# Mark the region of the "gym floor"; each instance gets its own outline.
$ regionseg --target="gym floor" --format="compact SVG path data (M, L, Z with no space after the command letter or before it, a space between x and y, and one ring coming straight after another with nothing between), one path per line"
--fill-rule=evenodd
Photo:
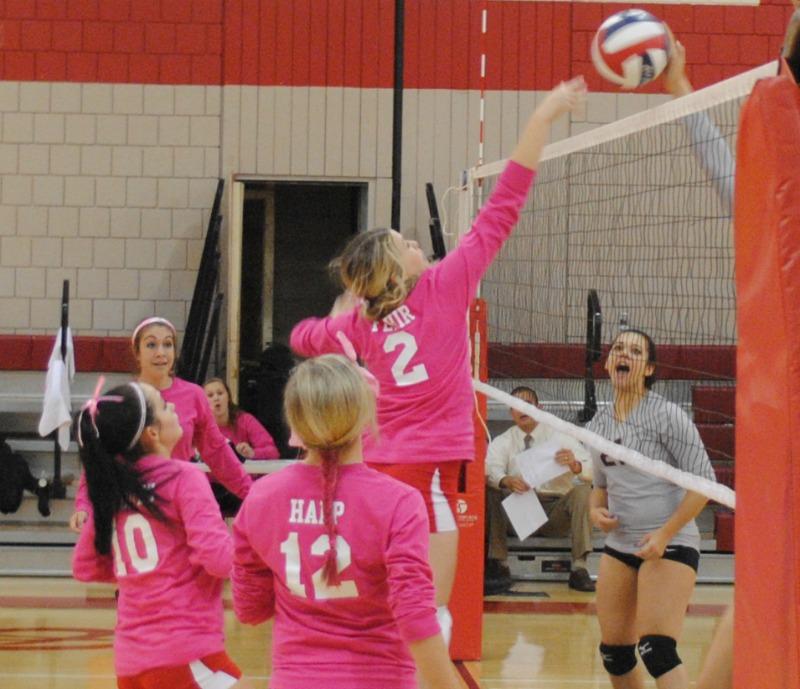
M113 586L87 585L64 578L16 578L0 578L0 685L5 689L102 689L115 687L111 646L115 619ZM573 592L563 583L517 582L511 595L486 597L484 607L483 659L456 664L466 687L489 689L604 689L610 686L598 656L599 630L594 612L593 594ZM691 678L696 678L720 615L733 598L732 586L698 585L690 606L679 648ZM227 651L257 685L266 687L271 669L267 653L271 634L271 623L254 628L238 624L231 609L229 591L226 598Z

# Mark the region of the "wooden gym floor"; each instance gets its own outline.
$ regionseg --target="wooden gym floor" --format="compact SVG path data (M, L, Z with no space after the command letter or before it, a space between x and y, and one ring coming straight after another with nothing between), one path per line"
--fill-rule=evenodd
M0 578L0 688L7 689L102 689L115 687L111 646L115 617L113 588L102 585L85 585L68 579ZM565 583L526 583L517 583L513 595L489 597L485 599L483 660L456 664L466 687L488 689L604 689L610 686L596 651L600 636L593 606L593 595L569 591ZM695 679L719 617L732 599L732 586L699 585L695 591L679 649L691 677ZM271 626L247 627L236 622L228 604L226 614L228 651L257 686L266 687L270 669L267 655Z

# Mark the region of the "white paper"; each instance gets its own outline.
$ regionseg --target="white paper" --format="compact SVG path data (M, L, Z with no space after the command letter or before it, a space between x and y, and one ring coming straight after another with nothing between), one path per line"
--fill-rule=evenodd
M556 438L534 446L518 454L515 459L521 476L530 487L536 488L567 472L571 471L568 465L561 465L555 459L555 454L563 448L563 441Z
M535 492L531 490L524 493L512 493L501 502L519 539L524 540L547 522L548 518Z

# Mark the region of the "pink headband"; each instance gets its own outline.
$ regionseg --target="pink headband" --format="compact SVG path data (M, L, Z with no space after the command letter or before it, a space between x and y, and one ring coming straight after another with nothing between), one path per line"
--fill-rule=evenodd
M105 377L101 375L98 379L96 386L92 395L85 403L82 408L77 425L77 441L79 446L83 448L83 440L81 430L80 418L84 413L88 413L91 423L96 435L99 437L99 431L96 424L96 417L98 410L98 403L102 401L107 402L124 402L124 397L116 395L106 396L101 396L100 393L105 382ZM146 400L142 388L135 382L128 383L135 389L140 407L140 419L136 433L126 449L129 451L136 445L143 431L146 417Z
M170 321L162 317L150 317L138 324L133 332L131 339L132 345L135 345L137 335L146 327L156 324L165 326L171 330L174 338L176 335L176 328Z

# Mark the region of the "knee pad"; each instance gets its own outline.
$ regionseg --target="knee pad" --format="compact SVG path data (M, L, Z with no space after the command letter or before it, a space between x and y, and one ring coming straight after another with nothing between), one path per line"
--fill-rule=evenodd
M661 635L646 635L641 637L638 646L639 654L648 671L653 678L657 678L683 663L676 651L677 644L676 640L670 637Z
M449 647L451 639L453 622L452 617L447 606L441 606L437 608L436 616L440 626L442 636L443 636L446 646Z
M637 663L634 644L626 645L609 645L601 642L599 649L604 666L609 675L616 676L624 675L633 670Z

